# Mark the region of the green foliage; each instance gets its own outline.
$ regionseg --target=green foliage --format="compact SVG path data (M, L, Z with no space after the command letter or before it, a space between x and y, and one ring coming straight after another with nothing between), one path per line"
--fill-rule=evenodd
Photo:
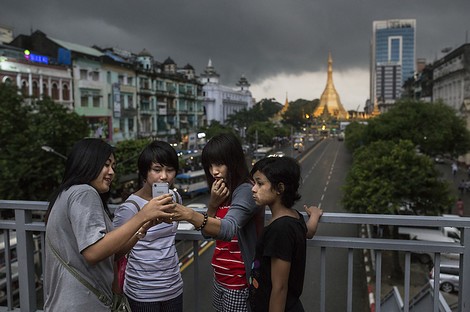
M244 129L245 134L247 141L253 143L257 142L264 145L272 145L272 137L281 137L290 135L292 126L296 132L307 123L313 121L306 119L305 114L311 115L313 111L318 104L320 100L309 101L300 99L290 103L287 111L283 116L283 125L274 127L270 119L276 115L282 108L282 104L272 99L263 99L258 102L249 110L242 110L228 116L226 121L227 127L222 126L217 122L212 121L211 126L205 130L208 138L212 137L215 134L222 132L230 131L238 134L242 133L241 129Z
M0 164L1 168L0 175L0 198L5 199L28 200L46 200L59 183L64 170L65 163L63 159L54 154L46 152L40 148L45 145L51 147L60 154L66 155L74 143L88 134L88 127L84 118L74 113L70 113L67 109L47 98L39 101L31 99L24 100L19 94L15 86L0 84L0 118L2 126L0 130Z
M138 167L137 163L139 155L145 147L147 145L152 141L146 137L145 139L127 140L118 142L115 146L114 152L117 163L115 173L115 177L110 191L120 193L122 185L128 182L133 181L137 184L134 185L137 187L138 179ZM121 195L119 193L114 197L118 197Z
M256 121L268 121L270 117L271 118L281 110L283 106L281 103L277 102L273 99L262 99L262 100L255 104L253 108L252 114L255 119L256 117Z
M345 129L345 139L346 137L345 143L348 150L352 152L363 145L364 145L364 137L367 125L360 123L356 121L352 121Z
M376 141L367 146L363 146L354 151L352 168L348 174L343 190L345 195L342 200L345 208L351 212L368 213L394 214L404 202L412 202L416 210L425 215L435 215L446 211L453 201L449 194L449 190L447 182L440 180L440 174L429 157L416 153L414 143L408 140L401 140L397 142L391 141Z
M370 120L363 137L364 145L379 140L392 140L396 142L400 140L409 140L419 147L420 151L428 155L444 154L449 153L455 157L459 155L464 154L470 149L470 133L466 127L465 120L458 116L454 110L441 102L433 103L426 103L418 101L407 100L396 103L390 111Z
M239 130L243 128L248 128L253 123L259 121L267 121L277 113L282 107L281 103L276 102L272 99L263 99L257 103L249 110L244 109L236 112L228 116L226 122L227 126Z
M284 113L283 118L283 123L290 126L293 126L295 130L299 130L307 121L305 117L305 113L311 115L316 107L319 103L318 99L312 101L308 101L303 99L299 99L289 103L289 109Z
M273 137L275 137L278 132L271 122L254 122L250 127L247 133L247 137L250 142L256 142L265 146L273 145Z
M216 135L220 133L225 133L229 132L233 133L238 136L239 133L235 131L232 127L222 125L220 122L213 120L210 126L206 128L201 129L201 131L205 132L206 136L207 141L208 140Z

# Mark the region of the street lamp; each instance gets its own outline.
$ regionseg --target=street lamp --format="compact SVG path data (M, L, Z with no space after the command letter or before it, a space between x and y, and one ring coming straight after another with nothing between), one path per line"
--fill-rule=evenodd
M52 153L66 160L67 160L67 157L64 155L60 153L59 153L56 151L51 147L44 145L40 147L42 148L40 149L42 149L47 152Z

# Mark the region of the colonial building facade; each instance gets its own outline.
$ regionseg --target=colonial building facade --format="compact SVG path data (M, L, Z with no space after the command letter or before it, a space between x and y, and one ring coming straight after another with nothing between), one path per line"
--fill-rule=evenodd
M90 135L105 138L112 142L141 137L153 137L178 142L185 139L207 123L202 102L202 83L198 81L193 67L189 64L180 69L170 57L162 63L155 61L150 53L145 50L138 54L112 48L89 47L49 37L40 31L36 31L30 35L19 35L9 43L1 46L0 77L2 82L8 81L17 85L25 95L40 98L45 95L86 117L90 127ZM31 54L28 58L25 51Z
M248 110L253 107L255 100L249 90L250 85L247 79L243 75L236 85L239 88L234 88L220 84L219 79L220 75L216 72L211 60L209 60L207 67L200 76L200 81L203 85L203 103L206 113L207 122L209 125L214 121L224 124L228 116L239 111L244 109Z
M0 45L0 82L15 84L20 89L22 94L27 98L35 97L36 98L42 98L46 95L56 102L72 109L73 105L72 84L73 86L71 68L61 65L49 64L47 57L34 54L28 51L4 45Z
M442 58L436 61L433 65L433 92L432 96L434 101L441 100L447 105L453 108L463 116L467 122L467 128L470 129L470 44L464 44L446 55ZM460 157L460 161L468 165L470 164L470 152L465 155Z

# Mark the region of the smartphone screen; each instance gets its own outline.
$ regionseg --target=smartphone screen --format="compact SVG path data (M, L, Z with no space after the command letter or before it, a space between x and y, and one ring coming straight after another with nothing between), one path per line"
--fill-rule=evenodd
M168 194L169 192L169 187L168 183L164 182L159 182L157 183L153 183L152 188L152 196L155 197L165 194Z

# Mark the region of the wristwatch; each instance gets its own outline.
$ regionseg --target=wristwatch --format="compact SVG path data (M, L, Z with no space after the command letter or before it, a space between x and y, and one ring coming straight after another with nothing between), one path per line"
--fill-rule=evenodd
M144 232L140 230L138 230L135 234L135 236L139 239L141 239L145 237L146 236L146 232Z

